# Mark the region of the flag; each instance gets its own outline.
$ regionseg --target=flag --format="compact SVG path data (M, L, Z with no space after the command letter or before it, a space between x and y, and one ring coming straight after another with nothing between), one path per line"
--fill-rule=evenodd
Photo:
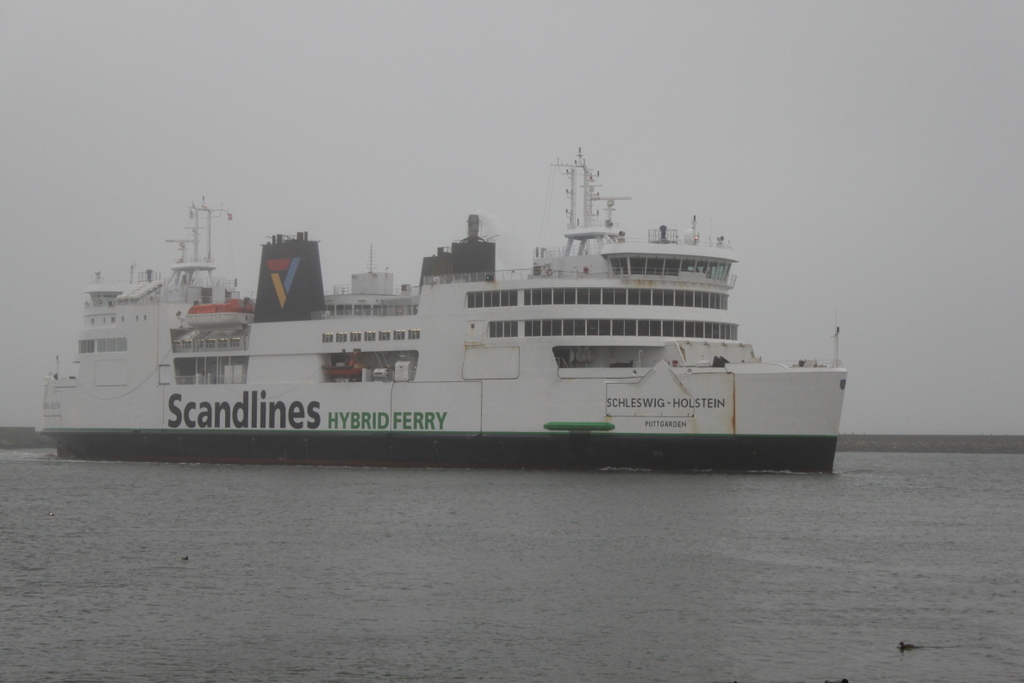
M232 215L229 211L227 214L227 218L229 221L232 220Z
M190 220L194 218L193 211L190 207L190 212L189 214Z

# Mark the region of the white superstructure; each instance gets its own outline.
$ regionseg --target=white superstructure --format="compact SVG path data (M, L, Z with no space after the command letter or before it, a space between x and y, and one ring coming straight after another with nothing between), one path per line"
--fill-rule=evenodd
M214 278L209 248L201 254L202 232L208 240L215 211L204 204L190 208L194 224L168 279L148 271L124 286L91 284L74 376L47 379L42 428L57 437L65 454L86 458L430 466L831 471L847 372L837 362L767 363L742 341L728 306L736 257L724 238L701 239L695 220L682 234L663 225L634 240L612 220L616 203L630 198L602 196L582 156L561 167L572 185L564 246L536 249L531 265L507 272L494 269L494 244L480 235L479 221L471 215L466 238L425 258L418 284L395 287L392 274L369 271L324 294L317 245L304 234L274 237L264 248L255 309L230 282Z

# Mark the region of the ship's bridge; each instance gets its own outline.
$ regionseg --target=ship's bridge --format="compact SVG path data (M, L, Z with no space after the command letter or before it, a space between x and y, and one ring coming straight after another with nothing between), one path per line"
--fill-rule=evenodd
M101 307L112 306L117 298L125 289L128 285L121 283L111 283L104 280L99 272L94 275L94 280L87 285L85 292L88 297L85 307Z
M663 228L652 231L646 243L622 241L602 245L601 255L607 260L610 274L614 277L657 277L680 278L686 280L709 280L728 287L735 286L735 276L730 274L731 266L737 262L730 245L722 238L700 242L693 230L687 232L687 237L681 241L673 239L671 233Z
M555 164L569 179L566 242L562 248L536 248L533 261L533 277L585 277L646 279L673 279L720 288L732 288L735 278L729 274L732 264L736 262L731 247L723 237L701 241L695 215L692 225L680 238L679 231L663 225L648 231L647 241L628 239L613 219L616 202L630 200L630 196L606 196L598 191L599 172L589 169L580 151L574 164ZM605 202L605 216L602 222L597 204Z
M620 232L613 238L602 234L605 239L585 238L578 233L570 233L576 243L569 248L538 248L535 252L533 262L534 275L549 275L555 277L569 273L584 273L594 276L652 279L671 278L691 282L703 282L731 288L735 283L735 276L730 273L731 267L737 260L730 244L723 237L701 241L695 229L688 229L681 240L677 231L663 227L648 231L648 240L628 239Z

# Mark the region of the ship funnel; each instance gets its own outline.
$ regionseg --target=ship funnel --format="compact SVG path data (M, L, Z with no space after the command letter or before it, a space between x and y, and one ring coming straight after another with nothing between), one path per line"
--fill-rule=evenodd
M325 307L318 242L309 240L307 232L301 232L294 236L274 235L269 243L263 245L254 323L309 320L317 316Z
M478 215L474 214L468 216L468 236L459 242L453 242L450 248L438 248L436 256L428 256L423 259L420 283L421 285L433 278L439 278L444 281L493 281L495 266L495 244L480 237L480 220Z

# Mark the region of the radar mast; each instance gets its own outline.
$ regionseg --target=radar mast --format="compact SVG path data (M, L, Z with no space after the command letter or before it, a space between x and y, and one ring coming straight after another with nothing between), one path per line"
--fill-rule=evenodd
M569 207L566 211L568 222L565 236L567 240L563 256L582 255L589 252L591 239L599 244L617 241L621 235L616 229L612 217L616 201L631 200L629 196L607 197L601 195L597 188L602 186L596 182L601 173L588 168L580 147L576 159L573 163L555 163L556 167L569 178L570 187L566 192L569 202ZM595 205L601 201L605 201L606 217L602 225L599 220L601 211ZM579 203L583 203L578 212ZM582 178L578 184L577 177Z
M226 215L229 220L233 219L231 213L222 208L212 209L205 201L205 195L199 207L193 202L189 209L189 217L194 223L184 228L190 234L187 240L165 240L170 243L177 243L180 251L179 259L172 267L173 275L170 284L179 285L201 285L208 286L212 284L212 272L215 268L212 257L212 217ZM201 235L204 230L206 238L206 252L204 257L200 255Z

